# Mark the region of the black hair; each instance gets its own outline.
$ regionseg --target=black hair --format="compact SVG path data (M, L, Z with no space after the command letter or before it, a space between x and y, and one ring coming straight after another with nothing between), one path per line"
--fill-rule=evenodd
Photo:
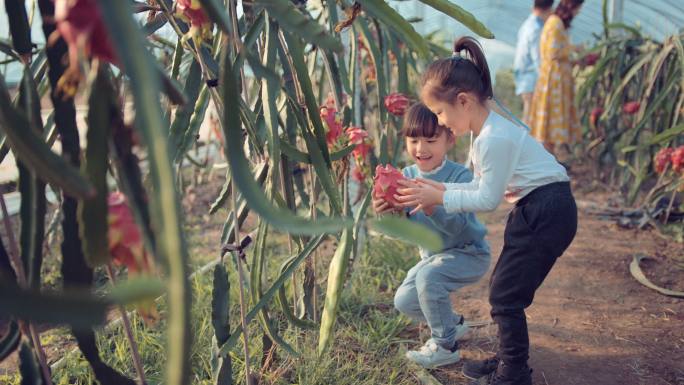
M447 135L451 135L451 131L446 127L439 124L437 116L433 113L422 103L418 102L413 104L407 111L404 117L402 132L403 136L415 138L418 137L423 137L430 138L439 136L443 132L447 133Z
M561 0L554 12L563 22L566 29L570 28L571 23L574 17L574 10L582 5L584 0Z
M542 9L543 10L547 10L551 8L553 6L554 0L535 0L534 3L534 8Z
M490 71L480 44L473 37L465 36L455 41L453 50L454 54L451 58L439 59L429 65L422 79L423 87L429 86L428 91L434 98L451 104L459 93L466 92L474 93L483 102L493 97L493 92ZM465 52L466 56L462 56L461 52Z

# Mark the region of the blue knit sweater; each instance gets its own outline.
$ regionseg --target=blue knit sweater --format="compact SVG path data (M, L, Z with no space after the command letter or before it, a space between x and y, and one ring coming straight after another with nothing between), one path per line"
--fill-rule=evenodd
M467 250L476 250L480 252L489 252L489 247L484 238L486 234L486 227L479 222L473 213L447 213L442 205L436 206L431 216L421 211L408 218L424 225L441 235L445 249L439 252L455 252ZM408 178L420 177L444 183L466 183L471 181L473 176L470 170L455 162L445 159L443 163L435 169L429 172L421 172L416 164L403 168L403 175ZM421 255L424 259L435 253L431 253L421 248Z

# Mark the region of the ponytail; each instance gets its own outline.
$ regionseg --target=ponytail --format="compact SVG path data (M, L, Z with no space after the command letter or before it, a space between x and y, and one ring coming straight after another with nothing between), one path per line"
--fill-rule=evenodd
M490 71L480 44L473 37L465 36L456 40L454 44L453 57L445 59L440 59L429 65L422 79L423 87L429 86L428 90L436 99L448 102L452 102L460 92L470 92L476 95L483 102L493 97L493 92Z

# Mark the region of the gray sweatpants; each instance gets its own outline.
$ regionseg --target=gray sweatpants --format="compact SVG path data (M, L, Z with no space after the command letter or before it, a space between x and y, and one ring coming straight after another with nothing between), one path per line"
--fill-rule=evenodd
M453 312L449 294L465 286L476 282L487 272L491 259L489 251L473 246L457 249L452 249L424 258L408 271L406 278L396 292L394 300L395 307L402 313L415 320L426 322L431 330L431 337L440 345L444 347L452 347L455 340L456 326L460 320L462 315Z

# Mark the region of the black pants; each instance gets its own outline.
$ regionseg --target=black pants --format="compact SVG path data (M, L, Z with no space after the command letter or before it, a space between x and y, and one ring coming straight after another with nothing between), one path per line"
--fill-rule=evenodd
M504 246L493 273L490 283L490 292L491 316L498 325L500 342L499 356L507 365L516 366L527 363L529 351L529 339L525 313L524 309L532 303L536 291L546 277L558 257L562 255L574 238L577 228L577 208L568 182L558 182L539 187L531 192L518 202L509 215L504 234Z

